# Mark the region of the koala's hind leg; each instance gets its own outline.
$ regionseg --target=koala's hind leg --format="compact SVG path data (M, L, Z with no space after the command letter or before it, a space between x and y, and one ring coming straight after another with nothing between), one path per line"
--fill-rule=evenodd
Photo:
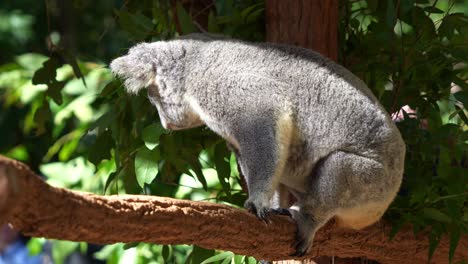
M369 158L346 152L337 151L324 158L316 164L311 178L309 191L290 210L298 226L295 256L303 256L311 246L314 238L315 232L333 217L337 216L339 222L346 226L360 228L377 222L395 195L399 185L398 176L391 177L381 163Z

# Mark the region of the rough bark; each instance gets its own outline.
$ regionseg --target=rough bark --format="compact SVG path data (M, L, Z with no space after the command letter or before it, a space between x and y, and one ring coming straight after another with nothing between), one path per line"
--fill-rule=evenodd
M266 0L266 33L268 41L295 45L314 50L334 60L337 60L338 50L337 46L338 22L338 0L292 0L288 1L280 0Z
M102 196L89 193L71 191L50 186L22 163L0 156L0 223L7 222L26 235L33 236L105 244L119 242L146 242L162 244L194 244L207 248L228 250L262 259L278 260L287 258L293 251L292 247L295 231L295 225L289 218L281 216L272 217L272 223L266 224L245 211L224 205L205 202L199 202L149 196L127 195ZM386 223L381 222L361 231L338 229L332 223L321 229L317 234L314 246L307 258L324 255L342 257L354 257L363 256L385 263L427 263L428 242L425 234L413 235L409 226L402 231L391 241L387 241L390 228ZM443 238L432 260L433 263L446 263L448 258L448 238ZM463 235L455 254L457 260L468 259L468 237Z

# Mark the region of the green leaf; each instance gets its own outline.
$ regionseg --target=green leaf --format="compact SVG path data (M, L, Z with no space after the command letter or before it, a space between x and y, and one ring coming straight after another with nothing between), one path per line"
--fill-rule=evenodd
M29 158L29 154L27 148L23 145L18 145L11 149L7 152L2 155L4 155L13 159L19 160L25 162L27 162Z
M435 13L440 14L445 12L440 9L432 6L427 6L429 7L425 7L424 10L426 12L433 13Z
M214 15L213 11L210 11L208 18L208 31L214 33L220 32L220 29L217 23L215 15Z
M249 263L257 264L258 262L255 258L251 257L246 257L246 264L251 264Z
M56 104L61 105L63 101L61 92L65 84L65 82L61 82L53 81L52 82L48 84L48 88L46 92L47 95L53 99Z
M244 261L246 257L241 255L235 255L233 260L234 262L234 264L241 264L245 263Z
M202 185L205 191L206 190L208 189L207 182L203 174L201 166L197 156L184 153L183 154L184 159L188 162L195 173L195 175L194 175Z
M220 142L215 146L214 155L214 161L216 168L219 181L221 184L224 191L229 197L230 193L230 186L229 182L230 174L231 174L229 161L225 160L230 158L230 153L227 148L224 142Z
M138 184L142 189L145 184L150 184L155 178L158 172L158 163L160 159L160 154L158 149L152 150L152 151L145 148L141 148L137 153L135 157L135 172Z
M468 56L468 45L463 44L458 46L456 46L451 48L450 51L451 55L456 59L460 61L465 61ZM466 91L468 88L468 84L466 83L459 86L463 87ZM454 80L455 83L456 79L456 77ZM468 24L467 27L468 29ZM467 33L466 35L468 35Z
M162 250L161 254L165 262L168 263L169 260L171 256L171 246L169 245L164 245L162 246Z
M460 91L453 94L456 99L460 102L466 107L468 107L468 92L466 91Z
M151 150L152 150L159 145L159 138L162 134L166 134L169 132L164 129L160 123L148 125L150 126L145 127L142 133L142 138L146 147Z
M123 247L124 251L125 250L136 247L137 246L141 243L139 242L132 242L130 243L126 243Z
M104 192L103 193L105 194L107 190L110 185L114 180L116 178L117 174L116 172L112 172L107 178L104 188Z
M465 80L457 76L453 76L452 81L454 83L459 86L464 90L466 90L463 92L468 92L467 89L468 91L468 84L467 80Z
M35 71L40 68L43 64L48 58L45 56L40 54L32 53L25 53L27 54L23 54L16 57L16 62L24 68L30 70Z
M113 94L118 90L119 86L118 86L116 81L110 81L102 90L100 94L100 97L107 97Z
M201 263L205 260L211 257L215 254L215 250L207 249L194 245L193 244L193 249L191 253L192 261L191 263L195 264L197 263Z
M234 256L235 255L231 252L227 251L228 252L219 253L221 254L216 255L204 260L201 264L205 264L212 263L219 261L224 260L227 258L229 258L231 260Z
M354 18L352 19L351 19L349 23L350 23L350 26L354 29L358 29L360 25L360 23L358 19Z
M465 114L463 109L456 105L453 106L456 108L456 109L460 118L464 121L463 122L468 125L468 118Z
M52 244L52 255L54 263L64 263L67 256L68 256L78 249L79 243L75 242L67 241L54 240Z
M233 204L238 206L241 207L243 206L247 198L247 194L243 192L238 192L233 194L232 194L229 196L221 196L217 198L218 200Z
M46 94L53 99L59 106L62 102L62 98L61 91L66 83L60 82L56 80L56 71L62 64L55 58L51 58L44 62L41 68L37 70L34 74L32 79L32 83L36 85L39 84L44 84L48 85L48 90L47 88Z
M38 255L42 252L43 252L43 246L46 240L43 238L32 238L27 242L27 246L29 255L33 256Z
M75 138L71 140L63 144L63 145L59 153L59 159L60 161L64 161L69 160L74 152L78 146L79 140L79 138Z
M445 36L446 37L450 40L455 37L457 36L457 32L461 32L461 31L466 25L467 21L467 17L462 13L453 13L444 17L442 22L439 27L438 30L441 36Z
M260 16L264 14L265 10L265 8L260 8L256 10L248 15L246 19L246 23L254 23ZM263 4L262 2L261 4Z
M94 254L94 257L108 264L117 264L121 258L122 254L124 253L123 251L123 247L122 243L115 243L117 244L107 245L105 246L100 250Z
M447 215L439 210L434 208L424 208L423 211L424 216L430 219L440 222L449 223L451 222L451 218Z
M76 58L70 51L66 50L60 50L60 52L62 56L69 65L71 66L76 77L81 79L83 83L83 84L86 88L86 81L77 62Z
M229 257L225 259L224 260L221 264L228 264L232 262L234 256L230 257L229 259Z
M182 5L180 1L177 1L176 9L177 15L178 20L182 34L187 34L192 33L197 31L196 27L195 26L192 21L192 19L188 13L186 11Z
M126 11L114 11L118 17L118 21L121 27L133 37L138 40L141 40L145 38L150 34L153 29L153 25L152 20L145 16L139 13L134 14Z
M34 114L34 121L37 127L37 134L39 135L43 134L46 130L46 123L51 119L52 115L51 110L50 112L49 104L47 101L43 101L43 104L38 108Z
M55 80L56 75L56 71L61 65L58 61L57 59L52 57L43 63L42 67L37 70L34 74L32 79L32 83L36 85L37 84L48 84L53 80Z
M249 23L254 22L257 17L264 12L264 3L262 2L254 4L253 5L246 8L241 11L240 15L243 20L247 23Z
M241 17L245 19L253 10L254 12L254 9L258 7L258 4L254 4L254 5L248 7L242 10L240 16L241 14Z
M450 239L449 258L449 262L452 263L454 254L457 247L460 239L461 233L459 228L453 228L450 233Z
M436 34L434 22L432 21L430 17L427 16L423 9L418 7L414 7L412 11L412 24L411 24L415 29L415 30L420 32L421 36L419 40L419 41L424 43L433 40Z
M102 160L106 159L110 159L111 155L111 150L115 145L115 143L112 137L112 133L110 129L106 129L97 136L95 141L90 147L88 153L88 160L97 166Z
M94 165L88 162L83 158L83 157L79 156L74 159L66 162L55 162L44 164L39 167L41 172L47 177L48 183L58 186L63 187L70 187L77 184L82 180L94 175L95 169Z

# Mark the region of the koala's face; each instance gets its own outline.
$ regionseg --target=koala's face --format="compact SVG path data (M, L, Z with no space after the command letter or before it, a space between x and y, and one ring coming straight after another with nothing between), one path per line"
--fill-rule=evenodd
M203 125L204 124L197 113L192 108L182 95L178 95L175 93L168 92L167 89L160 89L158 85L150 85L148 88L148 97L151 103L157 108L160 120L164 128L172 130L180 130L187 129Z
M156 106L163 126L167 129L178 130L199 126L203 124L199 117L193 110L185 99L184 76L184 61L185 51L175 44L170 44L163 42L156 42L154 43L144 43L131 48L128 54L114 60L111 64L111 69L114 74L124 79L126 88L128 92L136 93L143 88L148 88L148 97L152 104Z

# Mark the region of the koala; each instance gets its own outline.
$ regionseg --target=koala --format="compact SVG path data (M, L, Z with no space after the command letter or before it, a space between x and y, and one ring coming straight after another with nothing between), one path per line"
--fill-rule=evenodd
M233 149L246 180L249 195L244 207L266 222L270 215L280 214L290 215L297 224L297 232L294 256L304 256L312 245L315 232L333 217L340 226L356 229L363 228L378 221L395 197L401 184L404 166L405 145L397 128L387 113L365 84L345 68L311 50L273 43L252 43L200 34L196 34L173 40L138 44L130 49L128 54L113 60L110 66L113 73L123 79L128 92L135 93L146 87L148 98L157 109L162 125L169 130L180 130L205 125L225 139Z

